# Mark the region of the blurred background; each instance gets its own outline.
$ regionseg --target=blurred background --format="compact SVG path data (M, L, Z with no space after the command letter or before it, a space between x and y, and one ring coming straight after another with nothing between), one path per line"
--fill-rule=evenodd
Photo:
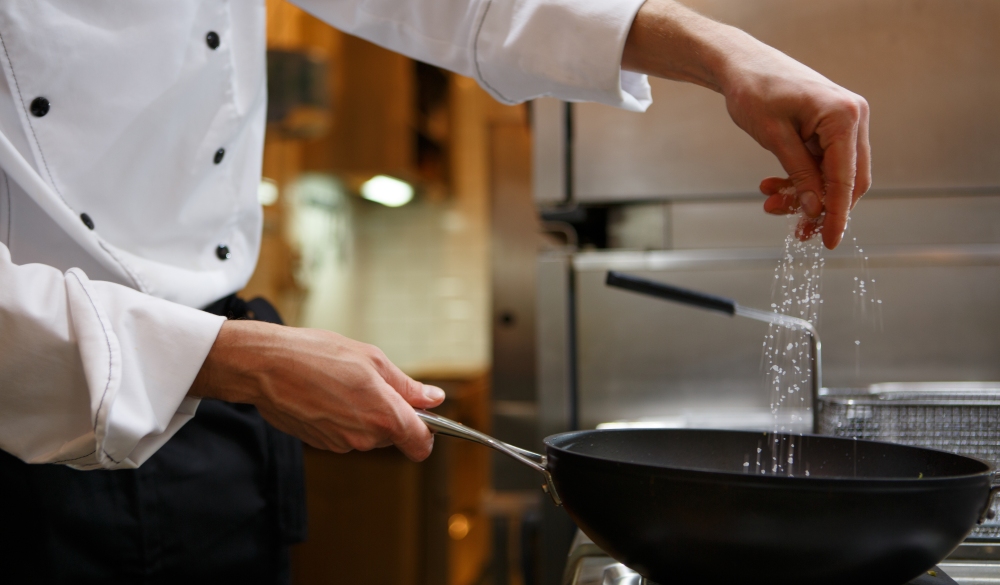
M790 223L762 213L757 184L765 176L782 174L777 162L730 122L721 97L698 87L653 80L654 106L644 115L544 98L521 106L501 106L472 80L403 57L332 29L282 0L268 0L269 121L259 195L266 214L260 264L242 296L271 299L290 325L328 329L378 346L410 376L445 388L449 398L437 412L526 448L541 449L544 435L605 424L758 428L770 421L760 352L767 325L732 320L603 287L604 272L616 269L736 299L747 306L770 308L772 285ZM836 2L697 0L688 5L747 30L871 101L875 185L857 210L842 248L826 255L819 329L824 341L825 387L858 389L879 382L1000 381L1000 34L1000 5L994 0L844 0ZM561 583L574 526L543 494L534 473L473 444L440 438L428 462L412 464L393 449L338 455L306 449L309 540L294 550L295 584L341 583L551 585Z

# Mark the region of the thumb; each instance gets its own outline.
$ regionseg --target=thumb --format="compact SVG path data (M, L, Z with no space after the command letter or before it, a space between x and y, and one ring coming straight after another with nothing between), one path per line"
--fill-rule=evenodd
M408 403L414 408L426 409L435 407L441 404L445 398L445 392L440 388L419 382L406 375L394 364L387 362L384 368L383 377L390 386Z
M780 133L776 142L772 144L770 149L775 155L786 172L796 191L802 210L806 216L813 218L817 217L823 212L822 194L824 194L822 173L816 159L798 134L793 128L787 127Z

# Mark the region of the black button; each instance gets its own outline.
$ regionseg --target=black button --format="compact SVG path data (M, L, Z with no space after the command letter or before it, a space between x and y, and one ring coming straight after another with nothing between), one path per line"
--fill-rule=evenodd
M213 160L215 164L220 164L225 156L225 148L221 148L216 151Z
M95 225L92 219L87 213L81 213L80 218L86 227L91 230L95 229Z
M37 97L30 103L30 110L33 115L37 117L43 117L50 111L50 104L49 100L43 97Z
M217 247L216 252L217 257L221 260L226 260L230 258L231 254L229 249L227 245L222 244Z
M220 38L218 34L213 31L209 31L206 36L206 42L209 48L213 50L218 48L220 44Z

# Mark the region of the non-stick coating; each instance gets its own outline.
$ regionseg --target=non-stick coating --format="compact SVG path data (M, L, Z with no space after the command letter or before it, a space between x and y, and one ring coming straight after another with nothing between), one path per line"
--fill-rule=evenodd
M795 441L794 476L757 475L756 458L758 447L765 462L770 463L770 433L690 430L606 430L568 433L546 438L549 467L566 510L589 537L615 558L658 583L820 585L836 583L894 585L905 583L933 566L963 540L986 505L990 487L990 466L977 460L928 449L828 437L778 435L787 455L790 440Z

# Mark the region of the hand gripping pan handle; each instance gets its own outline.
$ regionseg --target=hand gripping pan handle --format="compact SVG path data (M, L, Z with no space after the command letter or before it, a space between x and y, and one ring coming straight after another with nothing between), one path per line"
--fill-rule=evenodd
M547 457L506 443L447 418L424 410L415 410L416 414L428 427L434 433L464 439L486 446L500 452L537 471L543 475L546 483L542 487L550 496L557 505L561 505L561 501L557 493L550 473L547 467Z

